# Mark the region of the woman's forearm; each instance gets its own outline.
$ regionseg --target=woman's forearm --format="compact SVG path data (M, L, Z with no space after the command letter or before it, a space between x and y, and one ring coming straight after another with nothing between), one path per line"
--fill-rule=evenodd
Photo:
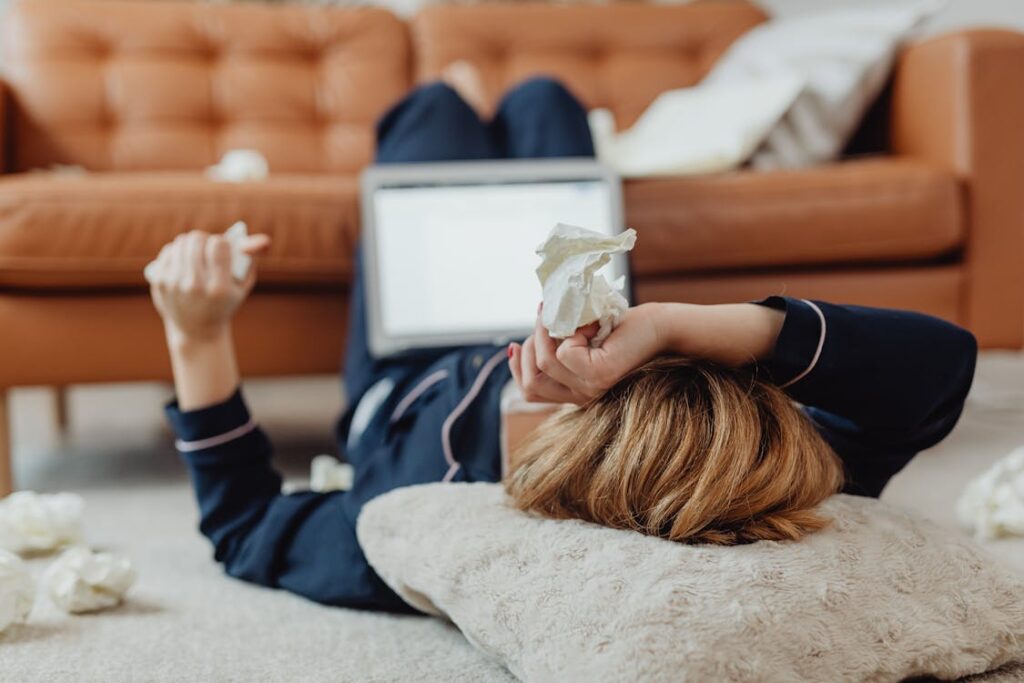
M179 410L188 411L206 407L220 403L230 398L239 385L239 374L230 327L225 326L222 332L212 336L199 338L186 336L169 331L167 337Z
M658 317L661 335L666 351L694 358L701 358L729 366L738 366L770 358L785 320L784 312L754 304L701 305L680 303L662 303Z

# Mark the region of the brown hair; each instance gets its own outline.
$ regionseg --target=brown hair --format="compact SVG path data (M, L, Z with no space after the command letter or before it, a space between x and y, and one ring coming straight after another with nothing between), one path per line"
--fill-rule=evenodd
M568 407L545 422L513 455L513 470L504 485L518 508L554 518L577 518L615 528L628 529L677 541L731 545L762 540L797 539L828 524L813 508L843 485L842 463L809 421L781 390L747 370L726 368L676 357L661 357L633 371L603 395L583 407Z

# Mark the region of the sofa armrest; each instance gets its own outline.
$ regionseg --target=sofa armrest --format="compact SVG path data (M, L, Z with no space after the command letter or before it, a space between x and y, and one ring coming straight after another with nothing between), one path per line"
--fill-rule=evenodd
M933 38L908 47L898 60L894 80L891 129L893 153L918 159L954 173L966 189L967 238L965 247L966 295L963 304L963 318L985 347L1021 348L1024 337L1024 177L1024 91L1018 84L1024 72L1024 34L1001 30L967 30Z

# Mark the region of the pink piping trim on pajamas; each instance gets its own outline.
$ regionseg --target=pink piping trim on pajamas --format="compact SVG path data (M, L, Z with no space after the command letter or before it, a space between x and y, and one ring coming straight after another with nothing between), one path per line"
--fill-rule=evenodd
M444 456L449 465L449 469L441 481L446 483L450 482L460 467L460 463L454 458L450 440L451 430L455 422L465 411L480 392L487 379L500 362L507 359L507 351L503 349L491 357L481 369L470 389L460 402L444 421L441 434Z
M809 306L817 315L820 321L820 335L818 345L810 363L806 369L795 377L781 386L781 388L789 387L802 379L812 371L818 362L825 342L827 331L826 321L823 313L817 305L806 299L800 300Z
M193 441L176 440L175 445L178 451L184 453L197 451L218 446L239 438L255 430L257 425L251 418L246 424L219 435Z
M421 396L425 391L438 382L447 378L449 374L447 370L441 369L432 373L425 378L398 403L389 420L390 424L398 421L404 414L413 402Z

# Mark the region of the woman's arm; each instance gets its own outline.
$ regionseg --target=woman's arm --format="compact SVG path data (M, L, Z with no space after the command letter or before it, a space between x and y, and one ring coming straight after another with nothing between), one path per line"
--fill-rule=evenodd
M786 313L772 356L762 365L804 409L827 441L846 463L849 492L878 496L887 481L917 453L938 443L953 429L961 413L973 380L978 344L970 332L940 319L913 312L838 305L772 296L762 304Z
M599 348L590 348L590 340L597 332L596 324L579 329L575 335L560 342L551 338L541 323L539 313L534 333L522 345L513 344L509 346L510 367L527 400L541 402L568 402L582 404L604 392L632 370L658 355L668 353L710 360L724 365L737 366L766 359L771 355L785 318L784 312L754 304L700 305L677 303L647 303L629 309L618 326Z
M633 308L600 349L588 348L592 330L582 329L573 337L557 343L540 326L525 344L510 347L512 371L528 400L584 403L613 385L624 375L660 353L674 353L730 365L755 363L802 405L828 442L848 465L853 491L877 496L885 482L917 452L942 440L956 424L972 381L977 350L973 336L965 330L930 316L915 313L772 297L758 304L699 306L687 304L650 304Z
M163 320L179 406L186 411L221 403L231 397L240 382L230 329L231 319L255 284L255 269L251 268L244 282L236 280L231 273L231 247L222 236L193 231L179 236L163 248L149 274L153 301ZM255 234L249 238L243 248L249 255L258 253L269 247L269 237Z

